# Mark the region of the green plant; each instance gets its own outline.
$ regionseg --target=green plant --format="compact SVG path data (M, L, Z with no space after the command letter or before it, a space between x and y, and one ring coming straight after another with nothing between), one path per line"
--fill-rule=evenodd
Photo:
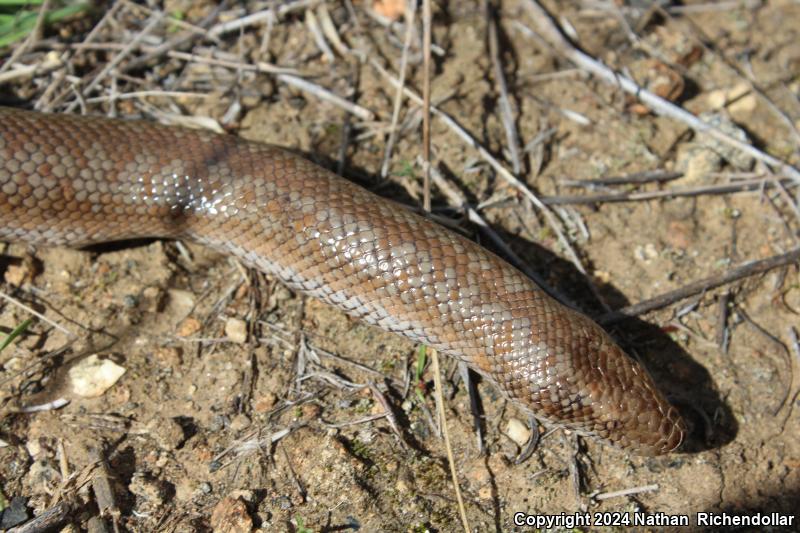
M10 45L27 37L35 27L40 10L30 7L42 5L43 0L0 0L0 48ZM65 5L48 10L45 16L44 23L49 25L85 12L89 9L89 4L82 2L72 2L68 3L60 2Z
M29 327L32 322L32 319L26 319L11 331L0 343L0 353L6 348L20 335Z

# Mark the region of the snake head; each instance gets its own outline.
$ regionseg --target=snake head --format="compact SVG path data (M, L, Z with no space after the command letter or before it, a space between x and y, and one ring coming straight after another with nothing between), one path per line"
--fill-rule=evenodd
M588 436L596 437L633 453L649 456L664 454L677 449L682 443L687 432L683 418L658 389L646 369L638 362L624 352L602 328L580 313L569 311L570 316L555 328L549 323L550 330L563 331L537 343L538 349L529 359L531 371L518 376L525 382L512 387L518 400L528 405L533 412L551 423Z

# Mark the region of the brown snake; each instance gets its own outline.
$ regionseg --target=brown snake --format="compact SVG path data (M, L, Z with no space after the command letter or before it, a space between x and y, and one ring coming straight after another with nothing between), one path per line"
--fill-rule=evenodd
M600 438L635 453L652 455L669 452L680 445L687 430L678 412L664 399L643 367L625 354L601 328L585 316L556 302L524 274L479 245L364 189L304 159L277 148L227 136L136 121L45 114L0 108L0 240L71 246L147 237L190 239L235 256L247 264L275 276L297 291L314 296L371 324L421 342L458 359L493 382L516 404L545 421Z

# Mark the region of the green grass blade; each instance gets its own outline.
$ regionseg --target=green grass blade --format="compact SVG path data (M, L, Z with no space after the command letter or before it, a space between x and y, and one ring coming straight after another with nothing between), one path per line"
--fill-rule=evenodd
M25 320L20 324L0 342L0 353L7 347L20 335L31 325L32 319L29 318Z
M11 19L0 25L0 47L7 46L24 38L34 29L38 15L38 11L22 11ZM80 14L88 10L90 4L82 3L78 3L62 7L48 12L45 18L45 24L52 24L72 16Z
M11 6L26 6L41 5L44 0L0 0L0 7Z

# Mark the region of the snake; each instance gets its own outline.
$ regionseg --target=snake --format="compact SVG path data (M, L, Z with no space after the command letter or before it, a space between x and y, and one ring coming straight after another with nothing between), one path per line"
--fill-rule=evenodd
M642 364L624 352L608 333L587 316L558 302L536 283L505 260L471 240L391 200L382 197L288 150L223 134L164 125L145 120L125 120L0 108L0 241L72 247L142 238L183 239L200 243L278 279L294 291L314 297L362 321L426 345L460 361L491 382L511 403L545 423L594 438L631 453L650 457L678 450L688 430L682 416L660 391Z

